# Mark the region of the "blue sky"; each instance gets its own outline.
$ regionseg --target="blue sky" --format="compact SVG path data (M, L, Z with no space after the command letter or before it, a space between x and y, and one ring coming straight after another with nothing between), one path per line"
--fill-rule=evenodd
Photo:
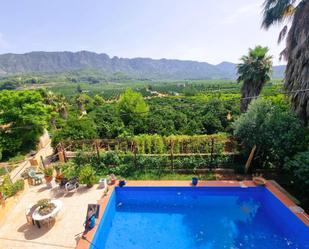
M261 7L263 0L123 0L1 0L0 19L0 53L22 53L32 51L72 51L87 50L102 53L106 53L111 56L128 57L143 57L181 59L204 61L215 64L225 61L237 62L242 55L247 52L248 48L259 44L270 47L270 52L274 57L274 64L283 64L278 61L278 55L284 44L277 46L277 39L280 27L274 27L267 31L261 29Z

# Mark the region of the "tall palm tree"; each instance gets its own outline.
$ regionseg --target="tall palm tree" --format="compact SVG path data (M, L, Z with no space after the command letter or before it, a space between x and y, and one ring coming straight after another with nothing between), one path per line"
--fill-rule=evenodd
M45 91L44 94L44 99L46 104L50 105L54 105L57 101L57 96L51 91Z
M289 29L287 25L285 25L279 35L278 43L279 42L284 39L287 33L286 46L282 53L280 54L288 61L285 73L285 82L284 87L291 97L293 109L304 123L307 126L309 114L309 92L304 90L309 88L309 0L265 0L263 8L263 18L262 27L267 29L274 24L290 21L291 25Z
M67 119L68 115L68 103L65 97L63 96L59 96L57 99L57 101L55 107L56 105L56 110L59 114L62 119Z
M267 47L257 46L253 49L249 49L248 55L244 55L241 59L242 63L237 65L238 69L238 77L237 81L243 83L241 90L241 99L240 108L241 112L246 112L249 104L253 98L258 96L266 82L270 79L272 68L272 57L267 55L268 49Z
M85 95L81 94L77 96L76 99L75 99L79 109L82 114L85 110L85 104L86 100Z

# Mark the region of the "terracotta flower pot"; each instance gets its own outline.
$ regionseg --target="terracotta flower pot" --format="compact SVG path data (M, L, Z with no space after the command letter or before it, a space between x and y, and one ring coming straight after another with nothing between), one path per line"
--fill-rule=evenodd
M50 183L52 181L53 177L54 176L46 176L44 177L46 182L46 183Z

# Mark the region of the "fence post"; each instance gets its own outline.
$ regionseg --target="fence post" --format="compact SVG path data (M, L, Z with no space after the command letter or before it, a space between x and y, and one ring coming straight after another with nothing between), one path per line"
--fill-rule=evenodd
M46 167L42 154L40 157L43 168L47 168Z
M98 141L95 141L95 147L97 155L98 160L100 160L100 155L99 150Z
M136 147L135 142L133 142L132 149L133 147L134 159L134 165L136 169L137 163L136 164L137 161L136 157L137 151L137 145Z
M174 140L171 140L170 145L170 150L171 158L171 162L172 172L174 172L174 156L173 152L174 146Z
M211 160L211 168L213 165L213 161L214 147L214 138L211 138L211 156L210 154Z
M64 152L65 151L61 149L58 153L59 160L61 163L65 163L66 162Z

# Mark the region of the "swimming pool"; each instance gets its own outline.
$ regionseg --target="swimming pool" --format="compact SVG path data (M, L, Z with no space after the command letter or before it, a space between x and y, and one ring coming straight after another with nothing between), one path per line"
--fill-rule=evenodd
M112 193L92 242L91 249L102 248L113 249L212 249L227 248L231 249L242 248L276 249L293 248L309 248L309 228L299 219L269 191L262 187L250 187L246 188L234 187L126 187L122 188L116 187Z

